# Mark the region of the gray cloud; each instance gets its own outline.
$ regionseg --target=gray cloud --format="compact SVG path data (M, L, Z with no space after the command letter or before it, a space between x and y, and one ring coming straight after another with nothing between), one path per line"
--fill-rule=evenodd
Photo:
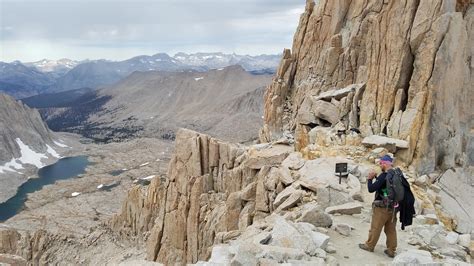
M17 59L24 61L38 60L42 58L53 58L67 57L75 59L96 58L121 59L140 54L150 54L161 52L173 53L177 52L218 51L254 54L265 53L277 53L289 46L305 1L301 0L245 0L241 1L221 0L193 0L123 1L101 0L97 1L63 0L0 0L0 43L3 47L0 52L0 60L10 61Z

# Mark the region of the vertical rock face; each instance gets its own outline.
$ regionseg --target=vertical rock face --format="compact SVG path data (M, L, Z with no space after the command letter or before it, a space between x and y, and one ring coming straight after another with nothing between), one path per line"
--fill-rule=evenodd
M260 133L261 140L266 141L277 138L285 131L295 131L298 149L304 148L307 134L314 125L334 126L340 122L347 128L358 128L364 135L385 134L390 137L408 141L410 147L396 155L406 163L415 166L422 172L428 172L437 167L445 168L474 165L473 130L474 125L473 94L474 83L473 79L474 3L470 1L425 0L415 1L337 1L321 0L315 5L312 0L308 0L295 35L292 51L286 50L276 76L265 94L265 124Z
M0 94L0 166L9 161L13 158L17 158L21 156L19 147L16 141L17 138L21 139L24 143L34 149L36 152L45 153L47 148L44 143L52 144L51 134L37 110L31 109L22 103L17 101L13 98L4 94Z
M21 102L7 95L0 93L0 196L0 203L15 195L17 188L28 179L24 172L41 167L58 159L59 155L56 151L57 148L54 142L52 134L43 121L38 111L28 107Z
M0 254L11 254L19 256L33 265L46 265L48 256L55 253L51 250L48 250L52 243L58 241L58 239L53 237L43 230L39 230L32 234L27 233L21 234L15 230L3 228L0 231Z
M237 230L251 224L256 216L265 217L273 208L269 202L277 182L273 180L274 186L268 184L271 178L266 176L275 160L281 162L285 157L280 154L288 155L288 149L272 147L258 151L247 151L239 146L222 142L216 139L189 130L181 129L177 133L175 154L170 163L167 177L155 178L144 192L137 186L129 192L128 198L124 203L121 213L113 218L110 223L112 229L125 234L138 235L147 232L146 239L147 259L169 264L176 263L184 264L208 259L214 243L228 239ZM255 162L259 160L263 162L257 166Z

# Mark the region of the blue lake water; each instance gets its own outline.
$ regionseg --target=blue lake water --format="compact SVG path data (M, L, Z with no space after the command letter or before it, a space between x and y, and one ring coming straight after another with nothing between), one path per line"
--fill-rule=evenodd
M0 222L7 220L22 210L28 194L42 189L46 185L53 184L58 180L62 180L72 178L84 173L85 170L89 163L87 156L79 156L75 157L70 157L61 159L54 164L39 169L38 174L39 178L30 179L19 187L16 195L5 202L0 204Z

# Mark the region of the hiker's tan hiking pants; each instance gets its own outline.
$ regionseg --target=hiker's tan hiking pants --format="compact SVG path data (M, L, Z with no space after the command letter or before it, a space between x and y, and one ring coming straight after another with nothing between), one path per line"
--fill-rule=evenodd
M379 239L383 227L386 235L386 246L390 253L394 254L396 250L397 244L396 221L396 217L392 218L392 210L386 208L373 206L372 210L372 214L371 227L370 227L368 239L365 244L372 251L373 251Z

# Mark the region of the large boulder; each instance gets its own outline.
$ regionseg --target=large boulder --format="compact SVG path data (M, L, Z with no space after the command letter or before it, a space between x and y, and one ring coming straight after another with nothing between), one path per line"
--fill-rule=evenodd
M330 102L328 102L321 100L317 100L313 103L312 107L312 111L316 118L320 121L326 121L330 123L331 125L335 125L339 120L339 111L338 106Z
M430 252L422 250L409 250L403 252L399 254L393 259L392 263L396 265L398 264L407 265L407 264L411 265L415 265L432 263L433 261L432 257L430 253Z
M344 204L326 208L325 212L331 214L336 214L336 213L348 215L356 214L360 214L363 206L362 205L361 203L355 202L352 202Z
M282 204L282 203L292 195L297 193L298 190L296 189L292 186L289 186L286 188L281 192L277 195L273 203L273 205L275 208Z
M289 185L293 183L294 181L294 179L289 169L285 167L281 167L277 169L273 168L272 171L275 172L270 174L275 174L278 176L278 180L285 185Z
M268 245L302 250L308 254L312 255L316 254L316 249L319 248L325 249L329 241L329 237L327 235L317 232L315 227L313 225L306 223L293 223L288 221L281 217L276 217L273 224L273 228L271 232L271 239Z
M9 254L0 254L0 265L22 266L26 266L28 265L27 260L20 256Z
M407 141L383 136L376 135L373 135L366 137L362 140L362 144L368 147L379 147L384 148L391 152L396 152L398 148L399 149L406 149L409 147Z
M260 169L264 166L277 166L281 164L285 160L292 150L291 146L278 144L276 145L272 145L262 149L250 149L248 158L246 162L246 166L252 169Z
M298 220L300 222L304 222L309 223L317 227L331 227L333 221L330 215L321 210L322 209L318 206L314 206L306 210L304 210L301 216Z
M338 100L338 101L342 99L347 96L351 92L355 92L356 90L361 88L364 84L352 84L344 88L338 89L329 90L324 92L320 94L316 97L316 100L321 100L330 101L333 99Z
M298 170L305 164L305 160L303 158L301 153L299 152L293 152L282 162L282 166L287 168L291 170Z
M230 263L232 256L229 245L217 245L212 248L211 256L208 262L212 264L213 263Z
M327 186L327 187L318 188L317 191L317 198L318 202L321 206L326 208L332 206L339 205L351 202L353 201L348 193L345 192L339 189L336 189L331 186Z
M300 176L300 178L313 181L315 184L328 185L333 185L334 187L347 188L347 182L341 185L339 183L339 177L335 173L335 167L336 163L344 163L353 164L352 161L342 157L325 157L307 161L302 168L297 171ZM347 179L343 178L342 181L347 181Z
M263 265L274 265L278 263L293 263L290 265L312 261L319 263L323 262L318 257L325 256L325 250L329 241L329 236L322 233L318 232L316 227L308 223L298 222L292 222L276 214L272 214L261 221L242 230L238 237L234 240L230 241L228 245L220 245L214 246L210 262L214 263L218 263L220 258L226 264L229 260L231 265Z
M441 204L444 210L455 219L457 225L455 230L460 233L473 233L474 231L474 208L474 188L473 184L474 178L466 171L457 167L455 170L449 169L439 179L438 184L441 189L439 193L441 200Z
M297 190L297 191L289 196L282 204L278 206L277 211L286 210L287 210L295 206L302 201L303 193L301 190Z
M350 225L343 223L339 223L334 226L335 231L339 233L344 236L349 236L351 232L352 228Z

